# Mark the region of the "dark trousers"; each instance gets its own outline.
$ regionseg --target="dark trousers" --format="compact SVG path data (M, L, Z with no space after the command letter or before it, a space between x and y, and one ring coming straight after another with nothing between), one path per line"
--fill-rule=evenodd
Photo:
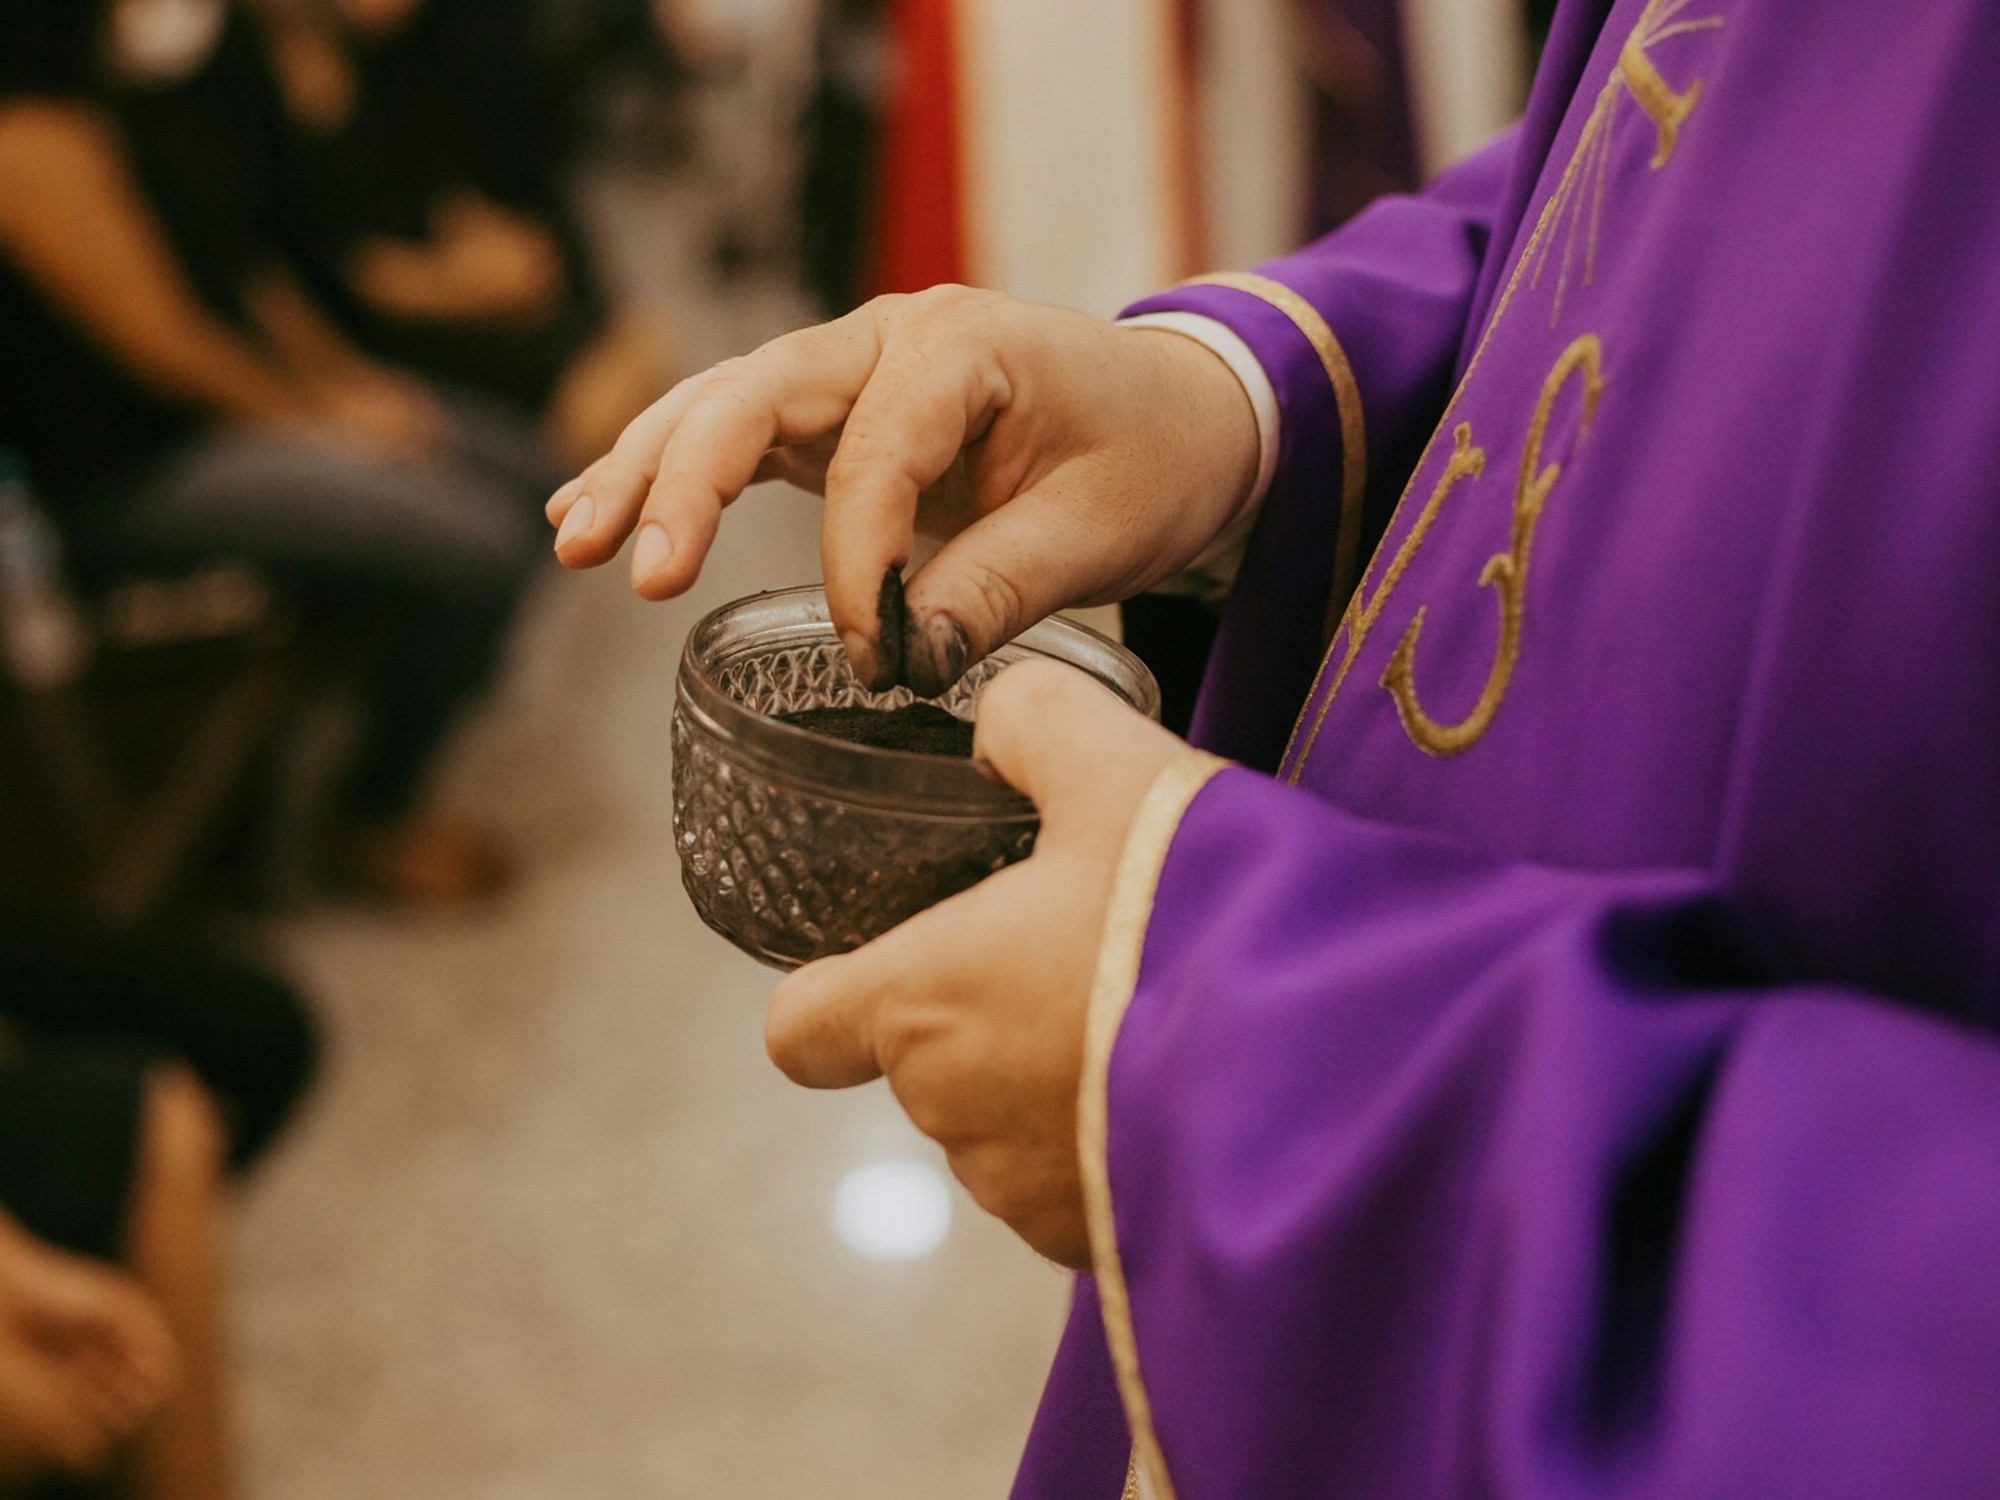
M375 650L375 716L351 788L354 813L388 820L407 810L433 752L461 706L486 685L524 588L550 550L541 507L558 478L530 430L471 401L453 400L454 440L427 462L405 462L283 431L243 428L214 433L172 457L139 482L74 514L68 531L80 570L99 578L165 573L225 560L242 561L299 594L313 620L335 611L364 619Z

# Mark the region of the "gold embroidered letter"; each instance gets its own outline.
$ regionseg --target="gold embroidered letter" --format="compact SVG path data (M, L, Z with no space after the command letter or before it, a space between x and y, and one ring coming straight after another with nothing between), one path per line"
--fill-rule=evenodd
M1486 683L1472 711L1458 724L1444 725L1431 718L1420 705L1414 681L1414 658L1426 611L1421 607L1393 652L1380 682L1390 691L1409 737L1425 752L1440 756L1456 755L1470 748L1489 730L1506 695L1518 657L1523 621L1525 591L1535 531L1545 504L1561 475L1560 463L1541 464L1542 450L1557 399L1579 370L1584 382L1577 441L1582 442L1603 393L1602 348L1596 335L1584 335L1566 349L1545 381L1524 445L1514 503L1510 549L1489 559L1478 581L1495 589L1500 619L1499 643Z
M1287 776L1294 785L1312 750L1325 715L1405 572L1422 544L1446 500L1462 480L1483 475L1486 461L1485 451L1473 445L1470 423L1461 422L1453 429L1454 447L1434 489L1392 558L1379 584L1369 592L1366 578L1350 601L1341 622L1348 636L1335 677L1303 748Z

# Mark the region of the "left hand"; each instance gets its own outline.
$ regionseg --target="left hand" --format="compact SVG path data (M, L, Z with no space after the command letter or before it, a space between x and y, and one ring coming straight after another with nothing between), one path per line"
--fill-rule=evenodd
M981 1206L1003 1219L1044 1256L1076 1268L1089 1261L1078 1161L1077 1112L1087 1010L1103 924L1127 831L1155 777L1186 747L1076 671L1046 663L1026 663L1003 672L982 694L975 752L1038 805L1043 824L1034 854L852 953L815 962L784 980L770 1000L766 1037L772 1059L792 1080L811 1087L848 1088L884 1075L915 1126L944 1146L954 1173Z

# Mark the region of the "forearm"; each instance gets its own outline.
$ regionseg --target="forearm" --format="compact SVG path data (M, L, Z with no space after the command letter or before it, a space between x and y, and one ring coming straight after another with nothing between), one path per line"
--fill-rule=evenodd
M256 274L245 289L245 305L271 349L293 375L308 381L339 377L373 369L375 364L315 305L290 272L272 265Z
M136 379L168 397L230 417L266 420L296 415L304 406L295 385L279 365L209 312L188 283L131 177L116 132L92 110L69 105L22 105L0 112L0 250L46 298Z
M122 351L130 372L162 394L225 419L259 422L298 420L311 414L312 402L298 380L277 363L220 325L191 324L175 336L153 341L132 341Z
M389 315L421 320L452 320L474 315L483 310L480 300L465 295L455 283L446 255L439 249L423 243L374 238L357 246L348 259L348 279L356 293L372 308Z

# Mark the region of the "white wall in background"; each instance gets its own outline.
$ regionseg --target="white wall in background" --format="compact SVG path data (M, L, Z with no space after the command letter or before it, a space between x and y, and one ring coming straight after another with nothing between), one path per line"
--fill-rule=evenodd
M1173 279L1168 112L1171 100L1168 0L958 0L969 250L976 280L1020 296L1108 313Z
M1306 177L1308 90L1294 59L1288 7L1294 0L1205 0L1203 80L1210 262L1218 268L1241 268L1289 252L1299 245Z
M1409 59L1421 163L1427 176L1473 152L1519 115L1526 94L1527 53L1518 0L1404 0L1404 32Z

